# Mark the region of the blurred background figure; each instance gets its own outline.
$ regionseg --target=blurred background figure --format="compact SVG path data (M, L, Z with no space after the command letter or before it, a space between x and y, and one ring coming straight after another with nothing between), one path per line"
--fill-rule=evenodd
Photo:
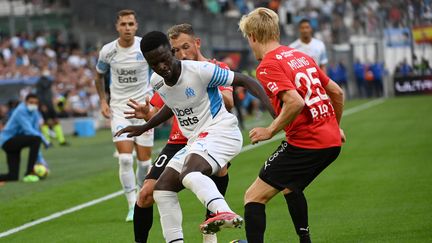
M313 29L310 20L305 18L301 20L298 24L299 35L299 39L290 44L289 46L305 53L312 57L321 69L325 70L325 66L328 62L327 54L325 45L322 41L318 39L313 37Z
M61 146L69 145L66 141L64 136L62 127L58 120L56 112L54 108L52 86L53 81L50 75L50 71L45 67L42 71L42 75L39 79L36 84L36 93L38 97L39 101L39 105L40 111L43 117L43 124L41 130L46 140L51 144L51 138L50 129L55 133L55 137L58 141Z
M48 148L50 144L46 140L40 131L39 128L41 117L38 111L39 100L35 94L29 94L25 99L13 112L4 129L0 134L0 145L5 152L7 159L8 173L0 175L0 181L15 181L19 179L20 154L22 149L28 147L29 151L28 161L24 179L25 182L35 182L39 180L39 178L32 174L34 166L38 158L40 145L42 143Z

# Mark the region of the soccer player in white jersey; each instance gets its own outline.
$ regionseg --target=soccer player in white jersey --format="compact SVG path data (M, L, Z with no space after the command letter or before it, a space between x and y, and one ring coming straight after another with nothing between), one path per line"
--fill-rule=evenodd
M313 30L310 21L307 19L303 19L298 23L299 33L299 38L288 46L295 49L296 49L312 57L320 68L325 71L325 67L328 62L328 59L326 50L325 45L322 41L318 39L313 37Z
M260 99L269 111L274 115L271 105L262 88L257 81L239 73L223 69L212 63L192 61L180 61L174 57L167 37L162 32L154 31L145 35L141 42L141 50L150 66L155 72L151 79L151 84L154 89L162 98L165 104L146 124L139 126L129 126L119 131L115 136L119 136L124 133L128 133L128 137L138 136L144 132L160 124L175 114L183 135L188 138L188 144L173 157L156 183L153 195L158 207L164 236L166 242L183 242L182 223L182 214L176 193L184 187L190 189L209 210L218 213L199 226L203 233L215 233L222 228L231 228L241 226L243 219L232 211L209 176L217 173L235 156L240 152L242 145L242 137L236 117L227 111L222 101L218 86L245 86L249 91Z
M103 46L100 52L98 62L96 68L98 74L95 82L99 96L102 114L107 118L111 118L111 129L114 134L121 129L129 125L137 125L145 123L145 121L136 119L129 120L124 118L124 112L128 109L127 104L129 98L133 98L139 102L145 102L145 96L152 96L152 89L149 83L150 77L150 69L140 50L140 37L135 36L138 26L136 19L136 13L132 10L122 10L117 13L116 29L119 35L119 38ZM125 136L114 137L113 141L119 154L119 177L128 203L129 209L126 220L128 222L133 220L134 205L136 200L136 181L138 181L138 186L141 187L151 163L151 152L153 144L153 130L150 130L140 136L133 138L129 138ZM111 83L110 86L110 99L109 105L104 90L104 81L103 77L106 72L110 72ZM137 163L137 167L136 178L133 167L133 154L134 147L136 151Z

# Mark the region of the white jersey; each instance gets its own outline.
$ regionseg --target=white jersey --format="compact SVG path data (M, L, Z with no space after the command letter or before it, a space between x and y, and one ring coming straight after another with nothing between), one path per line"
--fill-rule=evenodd
M318 66L327 64L328 60L326 50L324 43L320 40L315 38L312 38L310 42L306 44L299 39L298 39L289 45L289 47L296 49L308 55L313 58L318 65Z
M166 85L163 78L154 72L151 78L151 84L155 92L158 92L165 104L172 109L178 122L181 131L190 143L194 141L200 133L208 130L221 129L225 127L231 128L237 125L237 118L226 110L218 86L231 86L235 74L229 70L221 68L213 63L194 61L181 61L181 73L177 82L174 86L170 86Z
M121 47L118 42L118 39L103 46L99 54L99 58L96 67L97 72L103 74L109 71L110 73L110 94L110 107L114 110L118 109L122 111L128 109L127 103L130 97L136 100L140 103L144 103L146 95L151 96L152 94L152 90L149 81L151 70L140 49L140 44L141 38L135 36L134 44L130 47L126 48Z

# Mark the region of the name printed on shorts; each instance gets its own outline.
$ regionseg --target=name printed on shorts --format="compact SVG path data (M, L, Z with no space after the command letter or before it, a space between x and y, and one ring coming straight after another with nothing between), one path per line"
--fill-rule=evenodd
M174 108L174 113L177 117L180 125L183 126L189 126L198 123L199 121L198 117L194 116L192 117L191 115L195 114L194 113L192 108L188 108L182 109Z
M292 70L296 70L306 66L309 66L309 61L305 58L307 57L302 57L294 59L293 59L287 62L287 63L291 68Z

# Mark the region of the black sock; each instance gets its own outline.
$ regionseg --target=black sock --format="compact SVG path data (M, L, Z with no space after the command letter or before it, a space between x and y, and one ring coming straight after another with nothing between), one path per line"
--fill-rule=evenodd
M253 202L250 203L248 203L244 206L245 210L244 214L245 222L245 227L247 239L248 243L264 243L264 234L266 226L265 204Z
M301 243L307 243L311 242L310 239L308 223L308 215L307 202L303 192L292 192L284 196L287 203L289 211L297 233L299 236Z
M153 205L149 207L145 208L142 208L135 204L134 211L134 220L133 218L134 228L135 242L143 243L147 242L148 235L153 223Z
M229 177L227 173L226 175L221 177L213 175L214 176L210 176L210 177L215 183L220 193L224 196L225 196L227 190L229 179ZM207 209L206 218L207 219L211 217L210 215L214 212L212 212Z

